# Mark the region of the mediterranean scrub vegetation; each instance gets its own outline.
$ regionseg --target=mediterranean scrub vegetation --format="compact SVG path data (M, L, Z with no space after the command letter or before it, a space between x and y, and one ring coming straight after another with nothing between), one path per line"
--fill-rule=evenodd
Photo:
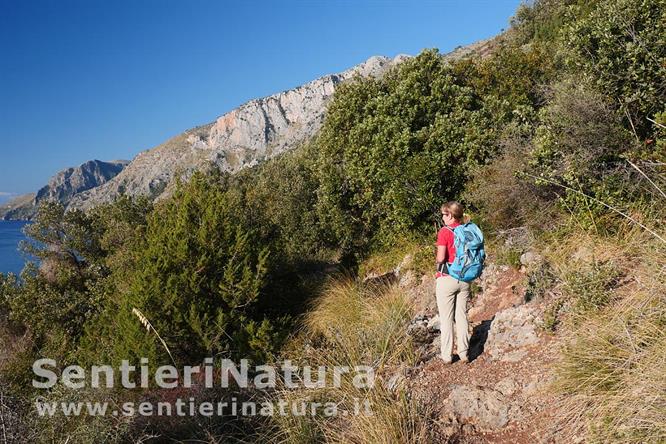
M519 6L508 30L493 40L489 54L449 61L432 48L402 63L380 79L356 79L340 87L329 105L323 127L313 138L290 152L235 175L200 173L177 185L171 197L157 202L124 197L88 212L66 211L58 204L44 204L27 234L36 242L26 246L41 262L28 265L20 276L0 276L0 339L7 352L1 357L3 417L16 435L47 443L56 440L131 442L157 436L174 440L290 442L427 442L431 406L414 404L401 389L363 393L382 414L356 418L345 424L330 418L240 420L225 428L214 422L113 420L85 417L37 420L31 406L37 393L30 388L32 361L41 357L55 358L59 367L150 358L151 364L197 365L206 357L250 358L257 364L284 357L313 365L369 364L381 375L386 369L415 359L404 329L414 311L394 287L365 287L361 272L416 251L418 271L428 272L431 237L441 201L455 199L465 202L492 241L491 256L507 255L492 238L503 229L526 227L547 264L528 279L536 298L555 287L561 295L548 310L547 328L568 337L557 367L554 389L564 398L566 415L558 426L566 436L580 435L593 442L663 442L666 438L666 301L666 233L663 228L666 204L666 7L664 0L543 0ZM102 398L120 402L154 394L150 391L86 393L87 399ZM305 393L282 389L253 396L299 398ZM358 389L344 384L329 395L348 401ZM56 389L48 396L69 399L83 394Z

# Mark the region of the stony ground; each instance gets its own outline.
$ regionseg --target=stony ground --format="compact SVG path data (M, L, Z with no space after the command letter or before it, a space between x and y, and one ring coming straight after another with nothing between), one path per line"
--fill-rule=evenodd
M543 443L558 442L554 429L557 400L549 388L552 377L551 367L557 357L561 339L541 328L546 301L524 302L525 266L520 270L491 264L486 268L476 291L468 305L470 326L473 331L470 348L470 363L463 363L454 359L453 364L445 364L439 357L439 322L434 292L434 278L424 275L420 280L407 273L400 277L400 284L414 301L418 313L407 330L418 346L420 361L417 366L403 370L405 384L409 393L433 408L438 429L434 431L436 440L443 442L482 443Z

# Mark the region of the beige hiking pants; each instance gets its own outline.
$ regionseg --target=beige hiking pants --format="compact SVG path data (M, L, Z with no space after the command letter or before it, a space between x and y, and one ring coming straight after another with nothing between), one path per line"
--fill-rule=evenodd
M441 337L441 356L444 361L452 361L453 343L453 325L455 320L456 332L456 341L458 354L461 359L467 358L469 342L469 338L467 314L467 303L470 293L470 284L456 279L449 276L444 276L436 279L436 296L439 313Z

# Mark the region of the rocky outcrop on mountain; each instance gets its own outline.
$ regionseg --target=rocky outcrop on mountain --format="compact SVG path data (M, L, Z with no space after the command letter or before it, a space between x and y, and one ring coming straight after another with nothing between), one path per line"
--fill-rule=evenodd
M31 193L18 196L14 198L2 205L0 205L0 220L28 220L34 213L34 203L35 193Z
M76 194L98 186L108 181L120 173L129 162L125 160L119 160L108 162L96 160L92 160L84 163L77 167L71 167L59 172L49 180L48 184L40 189L37 193L35 199L38 202L44 200L56 200L62 202L67 202Z
M381 76L389 69L410 56L399 55L392 59L376 56L357 66L341 73L328 75L293 89L251 101L223 115L213 122L184 132L161 145L141 153L115 178L102 186L87 191L76 196L71 203L71 207L87 208L112 200L121 193L132 195L147 195L154 198L163 193L173 179L177 177L188 178L194 171L216 168L224 172L235 172L245 167L250 167L297 146L315 134L323 122L327 104L339 84L356 76L367 77Z
M496 37L493 38L482 40L466 46L459 46L449 53L444 55L448 59L455 60L473 56L485 57L491 53L493 49Z
M105 183L119 174L130 161L120 160L107 162L98 160L90 160L76 167L71 167L61 171L51 178L47 184L36 193L17 197L0 208L0 218L7 220L12 219L28 220L35 216L39 202L48 201L58 201L67 206L75 195Z

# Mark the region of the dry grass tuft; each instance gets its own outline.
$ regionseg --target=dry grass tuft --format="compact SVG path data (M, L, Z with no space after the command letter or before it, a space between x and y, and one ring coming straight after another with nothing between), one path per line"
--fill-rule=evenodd
M329 371L335 366L349 366L370 365L375 373L375 383L371 388L355 387L351 377L343 377L339 388L327 383L326 388L313 391L302 389L283 389L276 394L276 398L290 400L307 399L312 400L316 392L317 402L335 402L339 411L354 411L354 406L368 404L371 414L366 414L364 406L358 414L327 416L275 416L275 429L265 440L272 442L307 443L318 442L381 443L416 443L429 442L432 412L427 407L410 398L397 377L405 363L413 363L415 359L412 345L405 330L412 316L412 308L398 287L389 286L368 287L350 278L342 278L331 283L304 320L304 331L293 340L291 350L301 350L298 358L291 357L302 365L325 366Z
M564 395L562 411L567 412L561 423L570 434L584 434L593 442L648 443L666 442L666 298L666 249L659 240L641 231L628 227L616 239L589 239L586 249L589 257L600 258L611 261L623 277L606 290L613 293L613 297L601 306L587 307L574 313L566 329L566 346L556 372L555 388ZM580 298L599 295L603 286L593 284L576 286Z

